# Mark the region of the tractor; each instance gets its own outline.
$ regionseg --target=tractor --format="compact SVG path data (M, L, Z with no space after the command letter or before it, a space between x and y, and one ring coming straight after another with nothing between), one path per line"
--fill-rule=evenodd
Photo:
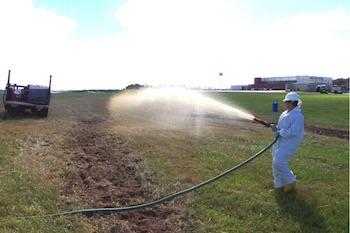
M49 107L51 95L51 80L52 76L50 74L49 86L29 85L23 86L25 85L10 84L10 78L11 70L9 70L8 75L8 79L6 87L3 96L3 101L5 109L5 113L3 119L5 120L7 116L24 116L29 114L36 115L40 117L44 118L48 116Z

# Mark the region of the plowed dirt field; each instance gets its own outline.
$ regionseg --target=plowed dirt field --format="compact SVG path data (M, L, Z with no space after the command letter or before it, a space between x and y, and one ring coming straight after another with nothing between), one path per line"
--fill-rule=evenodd
M16 118L9 118L0 124L4 137L13 139L11 143L20 148L21 154L17 157L27 161L28 169L36 169L39 176L58 187L58 191L60 199L59 209L63 211L98 208L117 208L141 204L157 199L166 195L165 190L159 189L152 173L147 170L143 158L138 155L133 154L129 147L129 143L123 135L113 131L107 108L109 97L101 96L87 96L68 98L54 96L51 100L49 116L43 119L32 116ZM182 211L181 203L178 199L176 204L171 201L150 208L116 213L98 213L81 218L82 224L91 232L191 232L192 222L191 218Z

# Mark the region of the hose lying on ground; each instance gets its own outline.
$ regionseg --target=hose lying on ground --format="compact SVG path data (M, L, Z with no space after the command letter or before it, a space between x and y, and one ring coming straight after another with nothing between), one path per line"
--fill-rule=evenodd
M276 136L272 142L260 151L246 160L226 171L210 179L187 189L177 192L155 201L143 204L125 207L113 208L105 208L87 209L75 210L58 213L49 214L43 215L29 216L17 217L17 219L26 219L38 217L54 217L66 215L80 214L84 214L89 215L97 213L110 213L121 212L144 208L153 206L175 198L195 190L206 185L211 183L221 178L230 173L247 164L258 157L265 152L278 140L279 136Z

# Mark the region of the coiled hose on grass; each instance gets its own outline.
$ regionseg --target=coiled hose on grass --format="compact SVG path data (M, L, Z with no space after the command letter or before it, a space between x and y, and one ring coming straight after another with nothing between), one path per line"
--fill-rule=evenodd
M246 160L224 172L210 179L189 188L172 194L165 197L152 202L147 203L143 204L125 207L113 208L105 208L87 209L75 210L58 213L49 214L43 215L29 216L17 217L17 219L26 219L38 217L54 217L66 215L81 214L91 215L97 213L109 213L122 212L150 207L170 200L195 190L211 183L221 178L234 171L247 164L261 155L269 149L278 140L279 136L277 135L271 143L257 153Z

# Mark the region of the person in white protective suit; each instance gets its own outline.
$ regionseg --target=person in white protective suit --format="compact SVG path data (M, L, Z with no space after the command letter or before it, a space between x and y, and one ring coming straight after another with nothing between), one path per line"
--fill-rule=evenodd
M301 105L302 103L298 94L294 92L289 92L285 97L284 101L286 109L279 117L278 125L271 125L272 130L275 134L275 136L279 135L279 137L272 149L272 168L274 180L274 185L275 189L282 190L285 192L290 192L295 189L296 177L293 172L289 169L288 164L289 160L294 156L302 142L304 135L304 117L301 111Z

